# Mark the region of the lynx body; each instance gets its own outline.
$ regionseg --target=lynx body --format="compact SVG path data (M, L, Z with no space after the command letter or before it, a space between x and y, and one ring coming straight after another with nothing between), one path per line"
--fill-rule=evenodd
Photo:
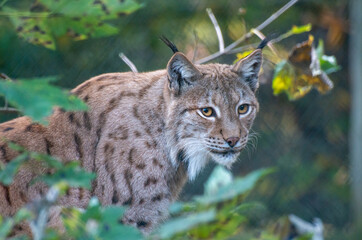
M240 152L246 146L249 131L258 110L258 103L254 93L258 87L258 74L262 59L261 50L257 49L250 55L232 66L219 64L194 65L181 53L175 53L169 62L166 70L143 73L113 73L100 75L89 80L76 87L72 92L88 104L89 112L65 112L57 108L49 118L49 126L43 126L33 122L27 117L20 117L0 125L0 137L25 147L29 150L45 153L58 157L63 162L79 159L82 167L98 174L90 190L73 188L57 202L59 206L74 206L82 208L86 207L91 197L96 196L103 205L129 205L128 209L121 222L133 225L147 233L159 222L167 217L168 206L176 199L187 179L193 180L209 160L213 160L222 165L229 166L236 160ZM12 216L17 210L28 202L41 197L48 189L43 183L29 184L37 174L48 171L34 163L22 165L11 186L0 185L0 215ZM0 140L0 161L4 164L8 163L18 154ZM54 208L48 225L57 226L59 219L55 217L61 208Z

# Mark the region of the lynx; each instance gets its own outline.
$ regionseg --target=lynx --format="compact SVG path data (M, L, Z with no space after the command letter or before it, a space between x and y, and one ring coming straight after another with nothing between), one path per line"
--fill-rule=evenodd
M129 206L121 221L126 224L133 225L145 233L150 232L159 222L167 217L168 206L177 198L187 179L192 181L210 159L229 168L247 143L249 131L258 111L258 103L255 94L258 88L258 75L262 60L261 47L233 65L216 64L194 65L184 54L176 51L168 63L166 69L144 73L109 73L94 77L76 87L71 91L89 105L89 112L66 112L57 107L49 118L49 126L44 126L33 122L27 117L20 117L0 125L0 138L23 146L29 150L45 153L57 157L63 161L79 160L83 168L97 174L97 178L93 181L91 190L73 188L58 201L58 206L86 207L91 197L96 196L103 205L125 205ZM40 198L48 189L43 183L29 184L36 175L48 171L34 164L26 164L21 167L10 186L0 185L0 215L11 216L21 207L30 201ZM0 141L0 161L4 164L9 163L17 154L14 150L10 149L5 141ZM58 226L60 219L53 216L59 215L60 208L55 207L49 220L49 226ZM25 230L20 226L19 231Z

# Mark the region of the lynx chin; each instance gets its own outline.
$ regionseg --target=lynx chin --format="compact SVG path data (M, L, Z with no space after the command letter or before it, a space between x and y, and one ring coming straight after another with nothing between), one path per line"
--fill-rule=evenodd
M63 229L59 215L63 206L86 207L91 197L96 196L103 205L128 205L128 209L120 221L138 228L147 234L161 221L167 218L169 205L177 198L187 179L194 180L209 160L228 167L234 163L247 143L249 131L258 111L258 102L255 96L258 86L258 75L262 60L261 48L257 49L248 56L233 65L215 64L195 65L175 48L175 52L169 61L165 70L142 73L109 73L94 77L76 87L71 91L89 105L88 112L66 112L57 107L49 118L49 126L44 126L33 122L27 117L22 117L0 124L0 162L7 165L18 153L8 147L7 143L1 139L11 141L30 150L49 154L58 158L65 163L72 160L79 160L83 168L97 174L97 178L93 181L91 190L73 188L63 197L59 199L57 206L53 207L49 220L49 226ZM25 204L41 197L47 190L47 186L40 182L29 184L37 175L49 171L43 166L31 162L22 166L10 186L0 185L0 215L11 216ZM18 233L29 232L29 226L24 224L16 227Z

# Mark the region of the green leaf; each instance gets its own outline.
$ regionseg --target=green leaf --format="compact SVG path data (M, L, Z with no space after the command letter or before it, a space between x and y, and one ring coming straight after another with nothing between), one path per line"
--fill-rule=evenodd
M0 81L0 94L4 95L9 102L20 110L26 115L31 117L35 121L43 123L46 123L45 117L49 116L52 112L55 105L69 111L87 110L87 105L74 95L71 95L66 91L51 85L48 83L55 80L55 77L45 77L41 78L12 81Z
M70 187L81 187L85 188L90 189L91 185L91 181L96 177L95 173L86 172L86 171L79 167L79 162L70 162L63 167L59 169L53 174L51 175L43 176L37 179L38 180L42 181L49 185L53 185L59 183L59 182L63 182L67 183Z
M27 220L33 217L33 216L32 212L25 208L21 208L15 215L13 218L15 224L19 223L24 220Z
M17 172L17 171L21 165L22 164L27 160L28 160L28 155L27 153L23 153L12 160L7 164L6 163L5 168L0 171L0 182L5 185L8 186L12 183L14 177Z
M254 214L255 214L255 211L265 211L266 209L264 205L258 202L248 202L238 205L237 207L232 210L232 212L244 215L251 212Z
M197 205L193 202L174 202L169 208L169 213L173 215L176 215L182 212L189 212L196 211L197 209Z
M216 214L215 210L210 210L208 211L202 212L188 215L173 219L167 222L160 227L157 233L161 238L169 238L178 233L187 231L187 230L191 229L200 224L209 222L214 220L216 216Z
M121 236L127 236L127 239L134 240L142 239L143 238L139 231L133 227L120 224L119 221L123 215L125 210L124 208L112 206L113 207L107 207L103 212L102 221L100 225L101 230L99 236L103 239L117 240Z
M112 20L126 14L130 14L144 6L133 0L78 0L74 1L64 0L39 0L36 5L44 10L41 12L19 12L18 10L7 7L2 8L2 14L9 16L19 36L25 40L33 44L41 45L54 51L56 47L55 39L66 36L75 40L83 40L92 37L103 37L113 35L118 33L118 29L110 24L106 23L105 20Z
M13 218L3 218L0 214L0 239L8 239L10 238L6 238L11 231L14 225L19 223L24 220L30 219L32 216L32 214L26 209L22 208L17 212ZM22 236L20 236L16 239L27 239ZM15 239L15 238L11 238L11 239Z
M137 10L143 6L132 0L126 0L122 1L118 0L76 0L78 1L60 0L55 1L53 0L39 0L45 7L53 13L59 14L70 17L83 17L87 16L98 17L102 17L105 19L112 19L122 14L128 14L133 12Z
M14 224L14 223L12 219L4 219L0 214L0 239L6 239L7 236L11 231Z
M26 240L30 239L26 236L15 236L17 237L7 238L7 240Z
M320 68L327 74L329 74L340 70L341 68L342 67L337 64L336 56L330 56L324 55L324 43L322 39L320 39L318 45L317 49L316 47L316 52L320 62Z
M218 191L221 187L228 185L232 183L232 174L224 167L220 165L216 166L205 184L204 191L206 195L212 195Z
M19 145L14 143L15 142L8 141L10 142L7 142L8 145L10 149L12 149L20 153L22 153L26 151L25 148Z
M63 167L63 164L57 159L51 156L50 155L33 152L30 153L30 158L33 159L44 162L45 163L51 168L59 169Z
M18 35L25 40L33 44L42 45L47 48L54 50L55 48L55 42L50 29L46 21L43 20L46 18L46 14L44 17L32 17L34 18L26 17L18 17L18 11L14 9L8 7L4 7L3 11L10 14L10 19L15 28Z
M143 239L141 233L135 228L130 226L126 226L120 223L120 218L121 220L125 211L124 207L115 206L111 206L104 208L100 205L98 200L96 198L92 198L89 205L85 211L81 211L75 208L67 209L65 216L63 220L68 233L75 239L114 239L116 240L123 236L130 240Z
M221 202L226 201L232 199L237 196L243 194L247 192L253 188L257 181L266 175L272 173L274 170L270 168L266 169L262 169L254 171L251 173L242 178L239 178L234 181L233 184L228 185L221 188L213 195L205 195L200 197L196 197L195 200L200 203L203 204L209 204Z

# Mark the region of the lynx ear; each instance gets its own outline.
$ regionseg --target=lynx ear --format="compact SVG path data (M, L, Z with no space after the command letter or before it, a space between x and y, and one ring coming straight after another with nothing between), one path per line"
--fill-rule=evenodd
M173 55L173 56L168 63L167 68L170 89L172 89L175 93L180 94L183 88L187 87L187 86L192 84L193 81L202 75L200 71L187 59L185 55L179 52L178 52Z
M250 86L251 90L255 92L258 88L259 87L258 76L260 69L262 61L262 53L261 49L254 50L251 54L244 58L240 60L233 66L232 70L237 73L240 77L246 81L249 86Z

